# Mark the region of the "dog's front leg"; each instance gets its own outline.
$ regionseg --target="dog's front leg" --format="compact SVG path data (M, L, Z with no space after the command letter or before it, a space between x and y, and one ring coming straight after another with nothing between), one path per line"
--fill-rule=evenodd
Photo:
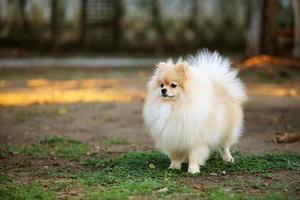
M201 172L200 171L200 165L204 165L209 156L210 151L207 145L198 145L191 149L190 153L189 151L188 159L189 163L188 172L193 174Z

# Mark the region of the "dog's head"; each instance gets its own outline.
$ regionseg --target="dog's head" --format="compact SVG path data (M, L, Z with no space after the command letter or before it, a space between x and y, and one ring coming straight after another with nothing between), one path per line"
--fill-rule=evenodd
M186 63L179 61L175 64L171 62L161 62L156 66L158 67L156 77L154 89L159 90L160 96L163 100L175 100L182 96L185 89L185 84L188 78L188 67Z

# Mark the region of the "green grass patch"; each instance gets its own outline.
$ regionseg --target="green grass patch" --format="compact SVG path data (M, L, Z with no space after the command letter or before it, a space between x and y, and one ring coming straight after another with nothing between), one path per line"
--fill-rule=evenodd
M162 194L169 197L175 193L186 194L190 195L195 193L194 189L189 188L179 181L181 177L194 176L206 176L213 172L218 172L225 171L228 173L233 173L254 172L252 173L264 172L268 170L284 169L293 170L299 170L300 159L300 155L290 154L262 155L248 156L244 156L238 153L235 154L236 162L233 164L229 164L222 161L220 157L216 154L208 161L206 166L202 167L200 175L191 175L186 172L187 166L185 165L181 171L176 171L168 170L169 160L167 157L158 152L132 152L120 156L114 159L104 159L96 161L85 160L85 165L94 166L97 170L79 175L83 180L84 184L92 185L99 184L105 187L114 186L114 188L103 191L99 191L93 195L98 198L109 199L124 199L130 195L149 195L161 188L168 188L168 192ZM237 194L229 194L222 190L207 194L210 199L239 199L242 197ZM256 189L262 187L259 179L253 181L250 186Z
M80 191L76 194L76 198L83 199L126 199L143 196L154 198L168 199L172 198L187 199L201 198L206 199L253 199L251 196L243 195L249 188L270 191L283 191L291 187L287 184L265 187L261 179L265 177L272 177L271 172L277 170L300 170L300 155L294 154L278 154L245 156L239 153L234 153L235 163L227 163L223 161L218 154L213 154L205 166L201 167L201 173L196 175L191 175L187 173L187 166L185 163L182 170L168 170L169 162L168 157L158 152L131 152L114 157L110 157L102 152L86 155L90 148L87 144L80 142L63 138L53 137L48 137L41 141L28 147L19 148L11 146L1 146L1 158L7 161L5 166L0 167L1 172L0 179L0 196L6 199L56 199L63 193L67 194L71 190ZM228 174L241 174L246 173L254 176L261 175L246 184L239 185L230 180L229 187L238 188L233 192L219 188L225 184L217 185L215 189L208 190L200 193L196 190L186 185L182 178L197 178L200 180L212 173L220 174L223 170ZM29 155L37 160L42 159L45 163L32 172L31 165L34 159L26 164L28 157L21 155ZM256 199L282 199L282 194L273 193L266 196L257 197ZM64 166L56 165L52 165L51 159L63 158ZM20 178L23 173L28 175L26 184ZM8 177L6 171L14 168ZM68 165L68 161L72 161L72 165ZM45 164L50 165L44 168Z
M104 141L103 144L107 146L114 145L121 145L130 144L130 143L129 141L122 138L117 137L114 137L110 138Z
M227 163L223 161L217 154L214 154L204 167L202 167L202 172L203 174L211 172L216 172L222 170L229 172L260 172L262 173L267 171L265 170L277 170L281 169L296 170L300 170L300 155L287 153L279 154L254 155L249 156L245 156L239 153L234 153L235 163Z
M168 176L175 177L189 174L186 173L187 169L187 165L183 165L183 169L180 171L167 170L170 162L166 156L158 152L131 152L124 155L122 155L114 159L91 160L87 159L83 163L87 165L93 165L102 171L106 171L106 175L113 173L118 174L118 177L138 176L157 177L165 177L167 173ZM294 170L300 170L300 155L292 154L275 154L244 156L239 153L234 153L235 163L228 163L223 161L218 154L214 154L207 162L205 166L201 167L201 172L198 176L206 175L213 172L217 173L223 171L235 173L240 172L251 172L256 173L260 172L262 173L268 170L277 170L281 169Z
M288 195L284 195L279 193L273 192L268 192L265 194L261 194L258 196L255 195L241 194L229 191L224 190L226 189L221 188L217 188L213 190L212 191L201 194L201 198L199 199L218 200L287 200L294 199Z
M225 191L225 190L221 188L217 188L219 189L216 189L212 191L208 194L207 193L208 199L213 200L236 200L240 199L240 198L237 194Z
M5 185L1 185L0 190L0 195L1 199L11 200L15 199L26 200L38 200L43 199L41 200L51 199L55 199L55 194L54 192L46 191L41 182L37 181L33 181L32 183L28 184L17 184L11 185L13 184Z
M157 198L163 198L170 199L168 198L174 194L191 195L195 192L190 188L186 186L179 182L170 181L164 182L159 179L147 178L143 179L135 179L123 181L118 184L114 186L108 187L103 187L97 190L88 190L84 195L86 199L90 199L117 200L129 199L129 197L140 196L149 196Z
M9 177L3 174L0 174L0 184L3 183L8 182L9 181Z
M87 154L87 153L90 149L89 145L79 141L60 138L55 136L49 136L39 142L26 147L18 147L7 145L1 146L0 148L1 150L0 157L4 158L9 156L12 155L24 154L32 156L36 158L43 159L44 159L55 156L58 157L66 158L74 160L78 160Z
M253 195L251 197L250 195L244 196L244 197L240 195L240 198L238 199L253 200L291 200L295 198L293 198L289 195L285 194L284 195L279 193L273 192L269 192L266 194L258 197Z

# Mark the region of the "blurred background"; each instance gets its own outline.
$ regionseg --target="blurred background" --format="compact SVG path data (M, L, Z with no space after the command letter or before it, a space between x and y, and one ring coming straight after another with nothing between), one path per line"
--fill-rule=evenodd
M239 150L246 153L255 152L292 151L300 152L299 144L293 143L279 146L273 142L273 137L276 132L291 133L300 133L300 60L300 0L295 0L0 0L0 144L19 144L26 145L50 135L61 136L85 141L96 146L102 145L105 140L128 141L126 142L111 142L115 145L105 147L107 151L123 151L152 149L153 145L143 126L142 111L146 90L146 84L156 64L169 57L175 58L192 54L203 47L212 51L217 50L222 54L230 58L234 67L239 68L241 77L247 88L250 99L245 108L245 133L239 146Z
M300 0L0 0L0 199L156 199L194 199L198 197L202 199L258 199L300 199L299 179L300 139ZM194 54L201 48L219 52L230 59L233 67L239 70L239 77L245 85L249 99L244 108L244 128L242 137L233 149L237 157L235 165L222 164L220 159L212 159L199 177L165 171L168 162L156 153L146 154L155 150L153 142L145 130L142 115L147 83L157 63L170 57L176 60L180 56ZM265 156L256 157L257 153Z
M200 48L216 49L225 52L251 56L263 53L267 54L300 57L299 0L184 0L0 0L0 57L16 57L50 55L62 56L69 55L142 55L148 56L159 55L175 55L194 51Z

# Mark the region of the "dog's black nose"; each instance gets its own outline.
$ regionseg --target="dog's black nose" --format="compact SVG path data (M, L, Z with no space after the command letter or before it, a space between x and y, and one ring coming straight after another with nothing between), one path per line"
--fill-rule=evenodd
M166 94L167 90L168 89L162 88L164 89L161 89L162 94Z

